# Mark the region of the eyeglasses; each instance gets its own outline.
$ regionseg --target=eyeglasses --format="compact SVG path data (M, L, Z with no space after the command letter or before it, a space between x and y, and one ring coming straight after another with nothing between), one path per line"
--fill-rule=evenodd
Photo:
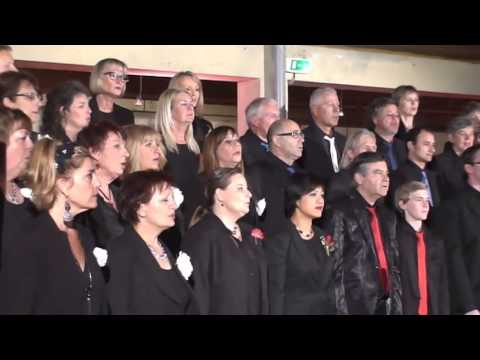
M275 134L278 136L290 136L294 138L295 139L300 138L304 138L304 133L300 130L284 133Z
M129 79L128 75L123 73L117 72L106 72L102 75L105 75L111 79L112 80L116 80L125 82L125 83L129 81Z
M42 102L44 98L43 94L39 94L35 92L30 92L32 93L18 93L13 96L19 96L26 97L28 100L33 101L37 99L38 99L38 101Z

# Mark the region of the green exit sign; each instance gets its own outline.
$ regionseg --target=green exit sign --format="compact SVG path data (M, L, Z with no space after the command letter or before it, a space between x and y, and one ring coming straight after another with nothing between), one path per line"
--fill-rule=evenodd
M288 58L287 61L287 67L286 71L288 72L295 73L307 73L311 71L312 65L311 67L311 62L309 59L301 58Z

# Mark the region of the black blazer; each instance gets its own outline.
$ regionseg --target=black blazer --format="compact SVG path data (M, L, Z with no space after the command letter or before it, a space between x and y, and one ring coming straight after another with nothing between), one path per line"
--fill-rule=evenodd
M131 125L135 123L134 115L132 111L118 105L114 103L113 107L113 111L110 113L106 113L102 112L99 108L96 99L96 95L90 100L89 104L92 111L91 115L91 119L92 123L95 122L108 120L113 122L120 126Z
M444 152L434 157L433 161L429 164L431 169L437 173L438 177L438 183L439 189L442 195L442 198L447 199L455 197L458 193L467 187L466 176L464 169L464 163L461 157L456 154L453 149L451 143L447 142L444 149Z
M303 130L305 135L305 139L302 158L301 158L296 162L307 171L315 175L321 179L325 185L328 185L331 179L335 174L331 160L331 158L324 140L325 133L317 126L313 123ZM338 164L340 164L341 157L344 150L346 139L343 135L335 131L334 132L335 141L336 151L337 149Z
M193 272L194 292L198 301L201 314L234 315L247 315L268 314L267 274L267 265L262 246L250 234L251 228L240 223L243 241L238 247L229 230L228 230L217 216L212 213L208 213L188 231L182 245L182 250L190 256L194 268Z
M349 314L370 314L383 313L386 306L388 314L402 314L401 291L401 284L398 257L398 244L396 240L396 218L394 213L381 204L381 200L377 201L376 208L379 219L384 246L388 264L389 275L390 311L388 308L378 273L378 262L375 249L374 240L370 225L370 217L366 203L357 191L353 191L347 198L335 204L330 221L329 227L332 231L343 270L342 279Z
M340 262L335 251L328 256L320 240L326 235L319 228L315 228L315 237L307 241L318 242L319 246L314 248L321 250L312 254L306 240L300 237L294 225L289 221L288 230L279 234L265 242L265 246L268 262L269 295L270 303L270 313L278 315L310 315L333 314L346 314L346 305L344 295L341 291L343 287L334 285L340 285L342 269L340 267Z
M350 171L347 169L342 169L333 176L328 187L326 188L325 199L327 206L331 206L335 202L347 197L350 192L355 189L355 183L352 176Z
M452 312L462 314L475 309L480 309L480 192L469 186L463 192L459 193L455 199L452 199L442 204L440 214L438 218L436 229L442 233L444 237L446 248L447 259L450 290L450 297Z
M11 254L8 268L4 269L2 285L0 291L5 303L2 313L15 314L106 314L106 305L105 286L102 273L93 254L93 249L90 245L88 229L77 227L85 253L86 260L85 271L81 271L73 256L66 234L58 229L53 220L47 212L43 212L29 224L17 238L15 252ZM87 299L87 289L90 285L89 272L92 278L90 292L91 296L90 311Z
M109 255L108 262L110 269L110 280L108 284L108 295L111 314L161 315L180 314L198 314L198 309L190 287L179 271L175 264L175 260L164 246L173 269L169 270L162 270L145 243L132 227L128 226L123 234L113 242Z
M242 158L245 167L253 165L256 162L265 160L268 152L268 144L264 142L249 129L240 139L242 146Z
M205 139L209 133L213 130L213 125L207 120L201 117L197 116L196 115L192 124L193 128L193 135L199 146L202 150Z
M398 168L401 167L408 157L407 154L407 150L405 142L394 137L393 142L393 150L396 157L397 163ZM381 137L376 133L375 133L377 148L377 152L383 155L387 161L387 164L390 171L393 171L388 161L387 152L388 148L387 147L387 142Z
M423 228L426 250L426 255L428 298L428 315L444 315L450 313L449 294L445 253L444 247L442 239L434 234L431 230L424 226ZM399 246L400 271L402 283L402 290L403 312L406 315L417 315L420 296L419 292L418 283L417 244L416 232L411 226L402 219L399 221L397 229L397 238Z

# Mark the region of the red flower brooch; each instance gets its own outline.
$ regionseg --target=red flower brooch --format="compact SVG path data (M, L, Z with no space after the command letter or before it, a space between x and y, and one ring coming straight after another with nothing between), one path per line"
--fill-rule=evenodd
M321 237L321 242L325 249L327 256L330 256L331 253L335 251L335 242L332 236L330 235L325 235Z
M259 228L253 228L251 231L250 235L255 239L255 244L258 244L259 239L260 240L264 240L264 235L263 231Z

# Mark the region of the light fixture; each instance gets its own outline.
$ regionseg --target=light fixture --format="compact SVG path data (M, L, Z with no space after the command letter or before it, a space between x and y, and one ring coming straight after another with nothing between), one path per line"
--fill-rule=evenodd
M144 105L144 101L142 97L143 86L142 77L143 76L140 76L140 87L138 96L136 97L135 106L142 106Z

